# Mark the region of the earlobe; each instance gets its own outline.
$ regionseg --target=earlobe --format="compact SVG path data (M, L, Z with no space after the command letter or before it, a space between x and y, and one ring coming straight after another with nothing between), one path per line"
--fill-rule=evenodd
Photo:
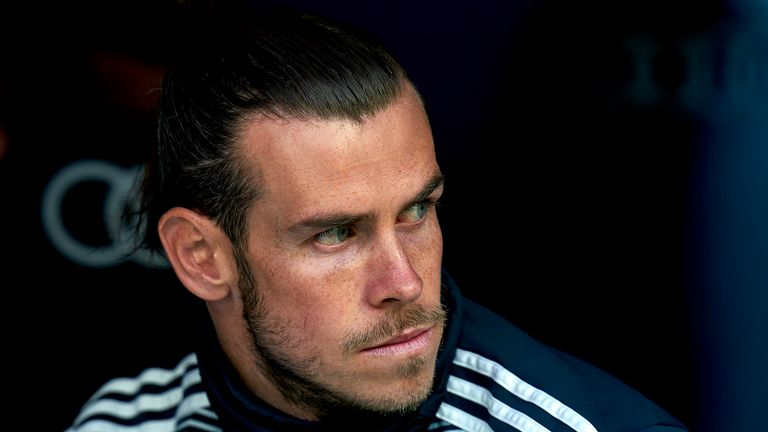
M176 207L166 212L160 219L158 225L159 236L169 260L178 278L187 289L195 295L206 301L216 301L227 297L233 284L233 265L229 240L219 227L210 219L186 208Z

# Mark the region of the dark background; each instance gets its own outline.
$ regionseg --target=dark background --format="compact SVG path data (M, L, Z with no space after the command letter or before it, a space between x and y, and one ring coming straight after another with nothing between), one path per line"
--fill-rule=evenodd
M445 241L445 264L466 294L490 306L539 339L588 360L635 387L697 431L768 431L762 405L766 400L768 352L768 158L768 34L768 8L757 1L649 1L383 2L379 3L284 1L253 4L293 4L356 24L379 36L399 56L426 101L447 186L440 213ZM28 3L0 11L0 184L6 380L14 418L36 430L64 430L86 400L107 378L136 374L149 365L171 366L190 349L193 315L204 311L168 271L139 257L123 261L110 259L105 249L114 248L107 204L142 159L154 136L152 105L164 66L201 21L191 19L200 9L233 9L238 3L147 0L115 3ZM90 177L64 186L66 174L91 169ZM64 227L64 245L50 229L52 221ZM47 208L59 186L61 201Z

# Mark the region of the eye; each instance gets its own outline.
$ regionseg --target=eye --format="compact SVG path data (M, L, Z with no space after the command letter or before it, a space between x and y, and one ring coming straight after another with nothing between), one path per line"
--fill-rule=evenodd
M335 246L340 244L353 235L351 228L347 224L334 227L315 235L314 239L316 242L325 246Z
M423 219L427 213L431 204L426 202L422 202L413 205L406 209L401 215L404 222L410 223L414 223L419 221Z

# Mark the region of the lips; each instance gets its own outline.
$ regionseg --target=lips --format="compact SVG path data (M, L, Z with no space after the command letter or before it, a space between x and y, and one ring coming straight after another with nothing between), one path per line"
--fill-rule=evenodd
M383 346L401 343L412 339L423 333L429 329L423 329L421 330L414 330L406 332L387 341L378 346Z
M380 344L363 350L366 353L382 355L388 355L405 353L418 350L426 346L434 327L430 327L425 329L415 329L407 331L387 340Z

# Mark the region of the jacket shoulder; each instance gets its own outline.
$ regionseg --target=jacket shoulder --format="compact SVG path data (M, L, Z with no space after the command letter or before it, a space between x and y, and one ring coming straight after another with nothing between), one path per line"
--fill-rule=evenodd
M533 430L603 431L619 430L651 432L686 431L685 427L663 409L623 382L588 362L550 346L534 338L495 312L469 299L462 299L462 326L450 372L444 414L456 418L463 418L463 413L487 423L491 430L516 430L526 426Z
M207 395L202 387L200 374L195 353L185 356L173 369L149 368L136 376L115 378L105 383L84 405L72 425L66 432L105 432L130 430L137 430L157 432L191 430L219 431L216 414L212 411Z

